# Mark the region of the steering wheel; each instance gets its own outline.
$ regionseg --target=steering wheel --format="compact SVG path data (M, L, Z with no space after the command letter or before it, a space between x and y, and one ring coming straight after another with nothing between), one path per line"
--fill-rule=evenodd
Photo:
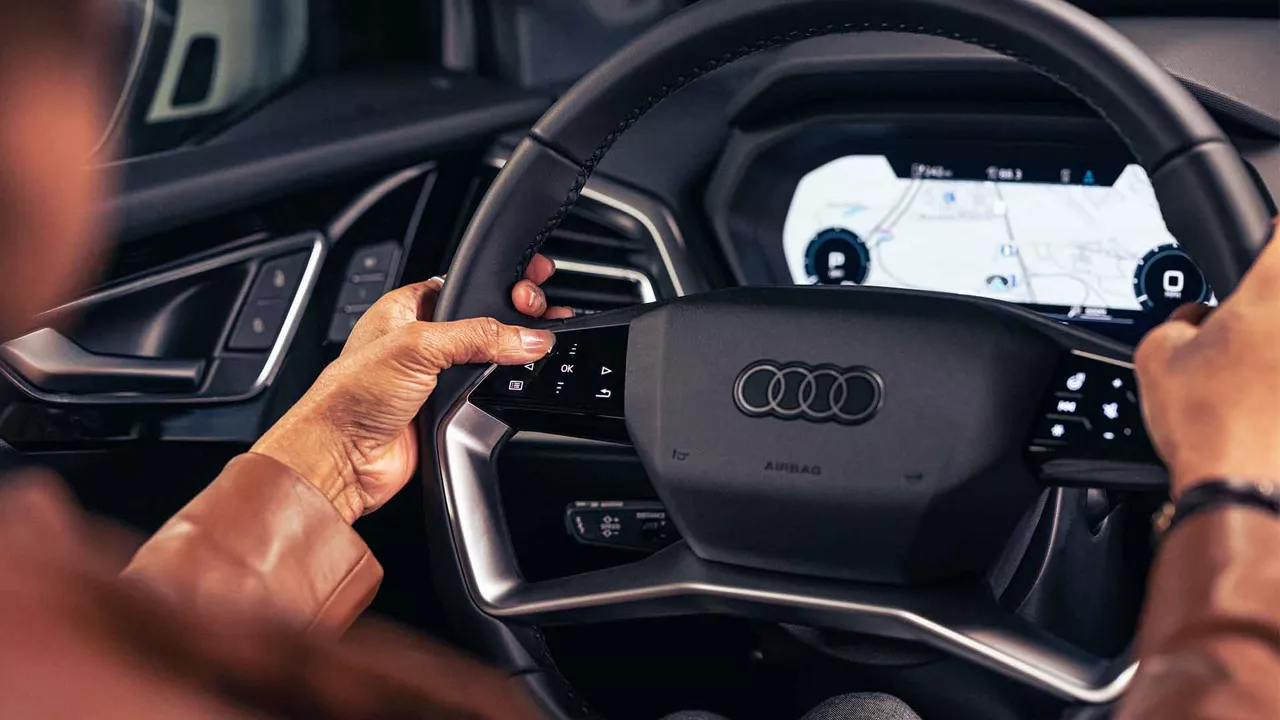
M692 613L716 613L917 640L970 660L1072 703L1107 704L1123 694L1137 665L1095 656L1056 639L1001 609L979 579L1046 482L1160 488L1161 474L1097 453L1078 458L1051 439L1027 449L1046 389L1088 370L1132 387L1132 348L1056 323L1017 307L983 299L887 289L741 288L565 322L552 356L531 368L458 367L443 376L422 424L421 442L438 475L426 490L435 566L444 593L450 593L491 658L521 671L547 667L536 626ZM435 319L489 316L518 323L507 294L526 264L566 214L613 143L660 101L709 72L756 52L823 35L889 31L950 37L1016 58L1064 86L1095 109L1126 142L1151 179L1168 226L1222 298L1236 285L1268 238L1271 220L1257 187L1223 132L1185 89L1116 30L1060 0L704 0L653 28L573 86L523 140L487 194L459 247ZM494 459L514 430L552 424L563 433L628 435L683 540L631 565L554 580L526 583L517 567L498 498ZM533 396L516 377L544 378ZM584 370L604 388L576 380ZM1046 453L1046 462L1028 462L1030 451Z

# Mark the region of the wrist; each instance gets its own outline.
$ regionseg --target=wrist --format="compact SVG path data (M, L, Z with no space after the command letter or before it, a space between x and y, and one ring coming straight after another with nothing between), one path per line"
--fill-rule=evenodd
M364 504L352 463L336 434L322 420L295 415L291 412L286 414L253 445L251 452L267 456L287 466L323 494L348 524L352 523L364 513Z
M1236 467L1241 469L1234 471L1219 469L1213 465L1175 466L1169 468L1170 490L1170 498L1175 501L1189 491L1203 485L1220 481L1224 478L1232 478L1242 482L1261 483L1275 483L1280 477L1280 467L1270 468L1263 466L1251 466L1235 463L1221 465L1222 468Z
M1169 502L1155 517L1154 525L1157 536L1168 534L1179 524L1196 515L1218 509L1233 508L1246 508L1267 513L1275 517L1280 516L1280 488L1273 483L1244 481L1233 479L1214 479L1201 482L1185 489L1181 497Z

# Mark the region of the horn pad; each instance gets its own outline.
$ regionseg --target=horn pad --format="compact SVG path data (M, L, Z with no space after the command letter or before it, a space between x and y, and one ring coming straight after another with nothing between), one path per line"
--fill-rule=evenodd
M1021 458L1027 432L1058 355L1058 346L1001 305L954 296L882 289L747 288L682 299L635 319L631 325L626 394L627 429L662 499L692 550L704 559L781 571L867 581L904 583L936 580L985 570L1039 489Z

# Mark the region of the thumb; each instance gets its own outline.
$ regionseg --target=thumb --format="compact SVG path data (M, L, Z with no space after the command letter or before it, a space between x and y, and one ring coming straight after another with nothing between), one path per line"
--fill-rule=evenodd
M508 326L492 319L481 318L447 323L415 321L353 353L343 355L325 370L312 388L289 413L301 416L320 416L349 442L379 447L405 428L437 385L437 375L457 364L489 362L519 364L541 359L554 344L554 335L547 331Z
M1199 318L1189 317L1184 313L1182 317L1176 317L1152 330L1140 343L1134 354L1135 368L1139 379L1156 377L1169 365L1174 354L1192 341L1198 336L1200 329L1194 321L1198 322Z
M522 364L541 359L550 351L555 341L555 335L548 331L507 325L491 318L477 318L445 323L424 322L414 323L408 330L406 340L410 350L417 356L427 372L437 373L455 365L492 362L504 365Z

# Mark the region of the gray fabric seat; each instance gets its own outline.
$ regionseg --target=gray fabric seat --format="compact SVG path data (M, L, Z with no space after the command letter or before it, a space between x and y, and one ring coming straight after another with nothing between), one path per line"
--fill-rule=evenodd
M856 693L830 698L807 712L801 720L921 720L917 714L907 705L896 697L881 693ZM664 720L728 720L722 716L702 711L686 711L667 716Z

